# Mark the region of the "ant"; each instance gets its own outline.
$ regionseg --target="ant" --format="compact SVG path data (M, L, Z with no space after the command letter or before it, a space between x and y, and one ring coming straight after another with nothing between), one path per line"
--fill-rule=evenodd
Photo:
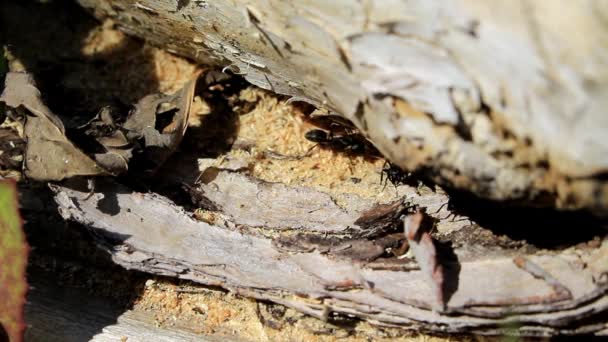
M352 124L349 120L337 115L329 114L327 115L320 115L310 116L305 119L310 122L310 123L320 128L333 134L341 135L348 134L353 134L358 132L357 128Z
M305 133L305 139L318 144L311 148L307 154L311 152L313 148L319 145L328 148L343 152L375 158L381 158L381 154L363 135L359 134L357 128L348 120L342 117L330 114L330 115L307 116L307 121L323 129L312 129ZM396 187L412 181L411 176L413 174L404 171L394 164L386 160L381 171L381 176L380 183L384 182L383 191L389 181Z
M376 148L361 135L356 133L346 133L342 135L335 135L331 132L327 132L320 129L314 129L309 131L305 134L305 138L310 141L318 144L318 145L339 151L353 154L377 156L379 154Z
M337 115L331 114L320 114L315 115L316 111L311 114L306 116L305 120L321 129L311 129L305 134L305 138L310 141L318 144L313 147L320 146L349 154L362 155L368 157L377 158L381 157L379 151L360 133L353 123L347 119Z
M383 190L385 189L387 184L389 181L396 187L399 185L406 184L406 183L411 175L411 173L402 171L399 167L387 160L384 164L381 173L381 178L380 180L381 184L384 180L384 185Z

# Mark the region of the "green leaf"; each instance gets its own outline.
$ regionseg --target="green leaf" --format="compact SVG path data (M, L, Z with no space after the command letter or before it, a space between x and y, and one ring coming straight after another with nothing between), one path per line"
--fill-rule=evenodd
M18 209L18 203L16 186L14 181L1 180L0 185L0 299L0 340L7 337L9 341L14 342L22 341L25 327L23 313L26 293L28 288L26 278L27 255L29 250L22 227L22 221Z

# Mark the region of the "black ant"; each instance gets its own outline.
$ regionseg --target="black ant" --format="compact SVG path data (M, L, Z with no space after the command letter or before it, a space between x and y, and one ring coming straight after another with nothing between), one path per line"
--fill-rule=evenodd
M310 141L314 142L323 147L352 154L372 156L379 156L379 152L364 136L360 134L356 127L349 120L337 115L328 114L324 115L307 116L305 120L322 129L314 129L309 131L305 134L305 138Z
M306 120L312 124L326 131L328 131L335 135L341 135L354 134L358 132L357 128L347 119L346 119L337 115L328 114L330 115L322 115L306 117Z
M400 168L387 160L384 164L381 173L381 178L380 180L381 184L384 180L384 185L383 190L385 189L387 184L389 181L396 187L399 185L406 184L412 174L405 172Z
M314 142L323 147L326 147L334 150L353 154L364 155L371 155L376 156L379 154L376 148L367 141L362 135L354 133L349 133L341 135L334 135L333 133L318 129L314 129L306 132L305 137L308 141Z
M324 129L312 129L305 133L305 138L310 141L319 144L312 147L307 154L308 155L313 148L319 145L331 149L352 154L363 155L375 158L380 158L381 154L365 137L358 133L357 129L351 122L344 118L336 115L318 115L320 116L307 117L307 121ZM411 173L403 171L402 169L387 160L384 164L381 173L381 183L384 182L383 191L389 181L396 187L411 181Z

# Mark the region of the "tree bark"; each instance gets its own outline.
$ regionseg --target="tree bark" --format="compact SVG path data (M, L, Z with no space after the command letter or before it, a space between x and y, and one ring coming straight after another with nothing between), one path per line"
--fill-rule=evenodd
M603 110L608 104L607 50L608 34L608 6L599 0L573 2L503 1L489 3L465 0L445 2L411 1L259 1L237 0L202 1L144 0L135 2L123 0L78 0L99 18L112 18L127 32L203 63L213 64L242 75L250 82L262 88L328 109L353 121L389 159L408 170L422 172L441 184L469 191L481 197L497 200L513 200L568 209L584 208L605 215L608 209L608 184L605 177L608 166L608 119Z
M326 321L335 313L359 317L375 324L419 331L546 336L558 334L606 334L605 314L608 309L608 240L599 240L561 250L537 250L526 244L511 244L452 212L445 206L446 196L434 192L409 196L410 202L424 206L438 222L433 235L437 249L422 244L415 249L416 261L406 255L397 257L386 251L397 249L404 239L398 217L407 211L402 202L380 206L351 194L343 207L335 205L336 198L310 188L263 182L231 170L219 170L215 178L192 189L199 201L215 214L213 220L199 221L166 198L156 194L135 192L110 180L98 181L95 194L88 199L86 187L76 181L60 186L52 186L60 213L64 218L82 223L90 232L99 246L110 253L114 262L126 268L154 274L182 278L209 285L220 286L245 296L276 302ZM432 279L424 268L426 264L434 267ZM321 210L322 218L309 214ZM444 219L455 214L455 220Z

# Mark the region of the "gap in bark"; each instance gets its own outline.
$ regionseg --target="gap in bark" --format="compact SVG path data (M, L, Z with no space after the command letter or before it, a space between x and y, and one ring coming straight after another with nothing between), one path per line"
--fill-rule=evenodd
M466 193L455 191L449 191L450 197L449 208L459 214L467 216L477 223L497 236L505 236L514 241L522 241L540 249L552 249L556 250L573 246L606 236L608 231L600 227L607 222L584 211L559 211L554 209L525 207L515 204L483 200Z

